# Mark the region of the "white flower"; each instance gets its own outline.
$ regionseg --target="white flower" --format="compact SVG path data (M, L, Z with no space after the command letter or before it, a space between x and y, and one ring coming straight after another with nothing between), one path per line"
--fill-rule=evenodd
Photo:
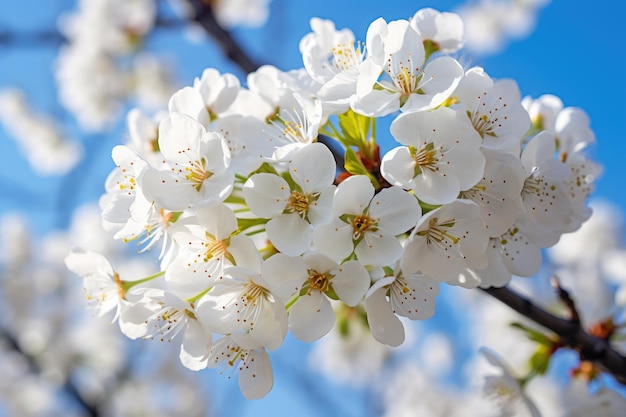
M306 342L316 340L328 333L335 323L335 314L328 298L329 294L333 294L333 298L338 298L349 306L354 306L360 302L369 286L370 279L367 271L358 261L348 261L340 265L323 254L314 253L301 257L290 257L279 253L269 258L262 266L262 275L274 294L284 299L296 298L289 310L289 328L296 338Z
M372 265L390 265L401 256L402 248L396 236L406 232L414 225L421 214L421 209L415 197L398 187L385 188L374 196L375 190L367 176L351 176L337 187L333 207L335 219L328 223L317 226L313 232L314 245L317 250L338 261L345 259L354 253L362 263Z
M464 31L463 22L458 14L446 12L440 12L431 8L424 8L417 11L410 21L411 26L420 34L424 42L429 41L433 43L433 50L445 53L453 53L459 50L464 44Z
M277 114L272 116L270 124L266 126L265 132L273 143L275 148L273 158L278 161L282 161L289 160L296 151L316 141L317 141L318 131L321 124L323 115L321 102L302 95L291 90L283 90L279 97L278 106L279 110Z
M222 137L214 132L207 132L202 125L187 115L176 113L172 113L159 124L159 147L169 167L159 170L152 168L145 170L141 179L141 186L147 198L155 201L160 206L169 210L182 210L197 204L223 201L231 192L234 178L234 174L227 169L230 161L230 153Z
M265 396L272 389L273 383L273 374L268 354L260 344L247 333L233 333L234 334L222 338L213 343L208 359L208 368L215 368L219 367L228 368L236 368L239 372L238 381L241 392L248 399L259 399Z
M462 190L467 190L479 182L483 175L486 160L480 150L480 139L462 113L443 107L430 112L414 112L401 114L391 123L391 133L397 141L406 146L394 148L383 157L381 167L382 176L392 184L407 189L413 190L417 198L429 204L445 204L454 201Z
M405 276L398 268L393 275L388 275L375 282L369 290L366 296L365 307L371 332L375 339L382 343L392 346L398 346L404 342L405 336L403 324L397 316L407 317L412 320L422 320L430 318L434 314L435 298L439 292L439 283L426 276L415 273Z
M194 81L194 88L198 90L203 100L206 109L211 119L215 118L226 112L230 106L235 100L240 90L240 83L237 77L230 73L220 74L215 68L208 68L204 70L200 79L196 78Z
M510 282L512 275L523 277L530 277L536 274L540 269L542 260L541 247L530 240L527 234L525 222L517 220L509 229L499 236L490 239L486 250L489 264L483 269L466 270L463 274L467 282L478 285L482 288L497 287L502 287Z
M87 249L79 248L74 248L65 259L65 263L68 269L83 278L83 284L87 300L88 308L97 310L97 316L100 317L115 309L116 311L113 322L119 317L122 302L125 298L125 292L124 283L109 261L102 255Z
M143 297L138 301L122 316L129 322L139 323L143 321L144 339L157 339L170 342L180 333L182 333L181 347L179 356L182 364L189 369L196 370L204 369L207 365L209 350L211 346L212 338L211 334L197 318L193 304L183 300L173 293L159 289L147 288L139 291Z
M0 91L0 121L5 129L13 138L26 158L30 166L35 172L45 175L54 175L67 173L79 162L82 156L82 150L78 143L67 138L56 121L49 117L41 114L36 114L30 109L25 97L21 91L10 89Z
M480 217L480 209L475 203L465 200L456 200L451 203L440 207L425 214L418 222L411 235L410 239L405 246L402 258L402 271L406 276L418 271L441 282L447 282L453 285L460 285L464 283L459 280L459 274L469 267L473 268L482 269L487 265L486 250L488 239L485 227Z
M302 38L300 45L304 66L309 75L323 86L317 91L317 97L322 100L325 106L332 108L332 112L342 112L348 109L351 96L355 94L360 65L364 58L364 51L360 43L355 43L354 34L348 29L336 30L333 21L311 18L310 25L313 31Z
M439 57L427 64L422 36L405 20L393 21L389 23L380 18L370 25L367 34L367 48L368 56L361 66L357 86L357 93L351 103L352 109L361 114L378 117L392 113L402 108L403 111L421 111L434 108L444 102L454 90L463 76L463 69L457 61L450 57ZM389 77L379 81L381 73Z
M506 149L518 144L530 126L530 118L521 103L519 90L515 82L511 80L500 80L495 82L478 66L467 71L464 78L459 84L455 93L470 119L475 129L483 140L483 147L494 149Z
M208 294L199 301L197 307L197 315L207 328L216 333L229 334L244 331L262 347L273 350L278 348L282 343L287 331L287 316L284 305L280 300L276 299L268 289L268 285L256 271L239 267L227 268L224 274L224 278L218 281Z
M260 265L259 253L250 237L243 234L237 234L238 228L237 219L233 211L224 204L219 203L214 205L199 208L193 222L190 221L173 234L173 238L180 248L176 257L168 267L165 274L166 280L180 292L188 296L192 296L214 284L216 280L221 279L226 266L244 266L250 268L257 269Z
M506 364L495 353L488 349L482 347L481 351L487 360L493 365L503 372L497 376L485 376L484 394L498 403L501 415L508 417L518 416L520 411L525 410L529 412L532 417L541 417L539 411L534 404L526 395L520 382L512 373Z
M483 148L482 152L486 159L486 163L483 178L471 188L460 193L460 198L471 200L478 204L481 210L481 216L490 237L498 236L506 232L517 219L517 209L521 203L521 192L524 181L524 171L520 160L512 155Z
M282 176L266 173L255 174L244 184L243 191L244 197L251 211L259 217L271 219L266 225L267 234L273 245L282 252L292 256L298 255L310 249L312 234L311 225L317 225L329 221L331 216L333 196L335 188L332 184L335 176L336 166L331 151L324 145L315 143L302 148L294 155L288 170L295 185L293 189Z
M585 417L589 416L618 417L622 416L626 406L626 399L617 392L606 387L600 389L591 395L587 382L580 378L572 378L565 392L565 404L563 417Z
M522 153L521 160L524 167L526 178L522 189L523 215L530 220L530 226L535 226L533 231L529 226L528 233L534 242L545 247L554 245L569 223L572 210L572 205L567 194L567 182L570 178L571 172L570 168L561 162L554 159L555 151L555 143L553 134L543 131L533 138L527 145Z

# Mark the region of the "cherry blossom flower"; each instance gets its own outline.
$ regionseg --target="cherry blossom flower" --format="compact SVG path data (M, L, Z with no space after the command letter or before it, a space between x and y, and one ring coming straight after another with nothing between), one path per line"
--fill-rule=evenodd
M272 350L276 349L283 343L287 330L287 316L284 304L269 291L269 285L256 270L238 267L226 269L223 278L198 302L197 309L198 318L213 332L227 335L239 332L245 332L262 347Z
M490 364L502 370L502 373L497 376L486 376L484 390L485 395L495 400L498 404L502 416L514 416L523 410L529 412L532 417L541 417L540 412L531 400L526 395L523 390L520 380L516 378L508 367L501 358L489 349L482 348L481 351Z
M186 296L191 297L213 285L215 281L221 279L224 269L228 266L242 266L259 269L260 263L260 257L253 241L246 235L238 233L237 219L233 211L224 204L219 203L214 205L199 208L194 219L191 219L173 233L173 238L179 247L178 254L168 267L165 273L166 280L180 293Z
M418 271L441 282L447 282L454 285L460 285L459 275L467 267L481 269L487 266L486 250L488 239L485 227L480 218L480 208L475 203L465 200L456 200L451 203L440 207L427 213L420 219L412 232L409 240L405 246L401 264L403 273L409 275Z
M273 245L282 252L292 256L299 255L310 248L312 236L312 226L330 221L332 210L332 201L335 189L333 183L336 168L334 158L326 146L315 143L300 149L294 156L288 169L294 185L290 186L288 182L279 175L264 173L255 174L244 184L243 193L246 202L253 213L259 217L271 219L266 225L267 234Z
M517 209L521 203L521 192L524 181L524 173L522 165L519 159L509 154L483 149L482 152L486 159L485 169L482 179L472 187L460 193L460 198L468 199L478 204L481 210L481 216L490 237L500 236L508 230L517 218Z
M324 20L313 17L309 23L313 32L304 36L300 42L300 49L305 67L309 75L323 86L317 91L317 97L322 100L325 106L332 106L333 113L348 110L351 96L355 94L360 65L365 57L364 48L361 44L356 42L353 33L348 29L336 30L334 23L329 20Z
M572 205L567 195L567 182L570 178L571 172L570 167L553 158L556 153L554 135L544 130L536 136L527 144L521 156L521 160L524 167L526 177L522 191L523 213L530 221L529 227L534 226L534 230L529 228L531 240L544 247L552 246L569 223L569 217L572 211Z
M238 384L243 395L248 399L260 399L269 393L273 386L274 379L271 365L268 354L260 344L247 333L234 333L218 340L213 343L208 359L208 368L232 368L238 370Z
M439 57L427 63L422 36L405 20L393 21L389 23L380 18L370 25L367 34L367 58L360 67L360 72L357 84L357 93L351 102L351 108L358 113L378 117L392 113L402 108L403 111L420 111L432 109L444 102L454 90L463 76L463 70L459 63L451 57ZM387 76L389 80L383 79L379 81L381 73Z
M182 210L196 204L223 201L231 191L234 178L234 174L227 169L230 161L230 153L222 137L214 132L207 132L202 125L187 115L179 113L172 113L159 124L159 147L164 157L168 167L160 170L153 168L145 169L141 179L141 186L147 198L153 200L167 210Z
M485 159L479 149L480 139L462 114L451 109L443 107L430 112L414 112L401 114L392 122L391 132L395 139L405 146L394 148L382 157L381 172L384 178L392 184L413 191L418 199L430 204L443 204L450 203L458 197L460 191L467 190L477 184L483 175Z
M453 53L459 50L464 45L464 31L463 22L458 14L446 12L440 12L431 8L424 8L417 11L410 20L411 25L421 36L424 42L432 42L430 48L434 51L439 51L443 53Z
M172 292L151 288L145 288L137 291L142 297L136 303L134 307L127 310L123 316L125 320L131 323L142 323L144 332L141 336L145 339L156 339L171 342L178 334L182 334L180 353L180 359L182 364L189 369L196 370L204 369L207 365L209 353L212 342L212 335L197 318L195 309L192 303L183 300Z
M478 66L467 71L464 78L460 83L455 93L470 119L472 124L483 140L483 147L502 150L517 145L530 127L530 119L525 109L522 105L519 90L515 82L511 80L500 80L495 82Z
M333 209L335 219L330 222L317 226L313 232L313 242L317 250L338 261L345 259L353 254L366 265L390 265L402 255L402 247L396 236L406 232L414 225L421 214L421 208L414 196L397 187L386 188L374 196L375 190L368 177L359 175L350 177L339 185L335 194Z
M405 340L404 326L397 316L402 316L414 320L422 320L430 318L434 314L435 298L439 292L439 283L423 275L414 273L405 277L398 267L392 275L388 275L376 281L368 291L366 296L365 307L371 332L375 339L382 343L395 347L401 345Z
M354 306L360 302L369 286L370 279L367 271L358 261L347 261L340 265L326 256L318 253L314 253L300 257L292 257L279 253L269 258L262 266L262 275L273 293L284 299L290 299L295 296L295 301L290 301L289 314L289 328L296 338L306 342L316 340L328 333L335 323L335 315L328 297L338 298L349 306Z

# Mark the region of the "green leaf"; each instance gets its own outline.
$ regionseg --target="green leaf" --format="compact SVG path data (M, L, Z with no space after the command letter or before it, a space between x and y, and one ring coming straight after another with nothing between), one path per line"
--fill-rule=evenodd
M356 175L367 175L369 174L362 162L356 154L356 152L351 148L347 148L345 154L345 161L344 166L347 172Z
M339 124L343 134L343 142L346 147L351 146L355 146L361 149L367 146L368 137L368 133L370 129L372 118L356 113L350 109L345 113L338 116Z
M369 172L367 170L359 158L354 150L350 148L346 148L344 166L346 171L354 175L366 175L370 180L375 188L379 188L379 184L376 178Z
M551 351L545 345L541 345L534 354L530 358L529 362L531 369L541 375L545 374L548 370L551 358Z
M514 322L509 325L520 330L521 330L526 334L529 339L549 348L551 348L554 346L555 342L552 338L537 330L529 327L518 322Z

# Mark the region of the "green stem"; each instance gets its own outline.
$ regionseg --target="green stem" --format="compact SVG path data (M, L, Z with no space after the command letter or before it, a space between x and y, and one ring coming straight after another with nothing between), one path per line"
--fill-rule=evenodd
M285 306L285 308L288 312L292 306L300 297L299 293L297 293L295 297L290 300Z
M132 281L122 281L122 289L126 292L130 289L135 286L143 283L148 282L161 276L164 275L165 271L161 271L159 272L144 278L138 280Z
M185 300L186 301L192 305L202 297L213 289L213 287L212 286L202 291L196 295Z

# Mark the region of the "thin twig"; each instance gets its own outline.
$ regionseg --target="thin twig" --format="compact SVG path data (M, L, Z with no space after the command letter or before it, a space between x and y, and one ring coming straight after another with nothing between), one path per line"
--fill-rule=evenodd
M559 336L564 345L578 351L582 359L596 363L603 370L611 374L622 384L626 384L626 358L614 349L608 340L595 337L587 333L581 326L580 321L564 319L556 316L535 305L531 300L518 294L508 287L483 289L483 291L507 305L519 313L550 330Z
M188 0L188 2L193 8L195 13L194 20L199 23L221 48L227 57L241 68L244 73L250 73L255 71L259 67L239 45L233 38L230 32L221 27L216 19L209 1L197 0Z

